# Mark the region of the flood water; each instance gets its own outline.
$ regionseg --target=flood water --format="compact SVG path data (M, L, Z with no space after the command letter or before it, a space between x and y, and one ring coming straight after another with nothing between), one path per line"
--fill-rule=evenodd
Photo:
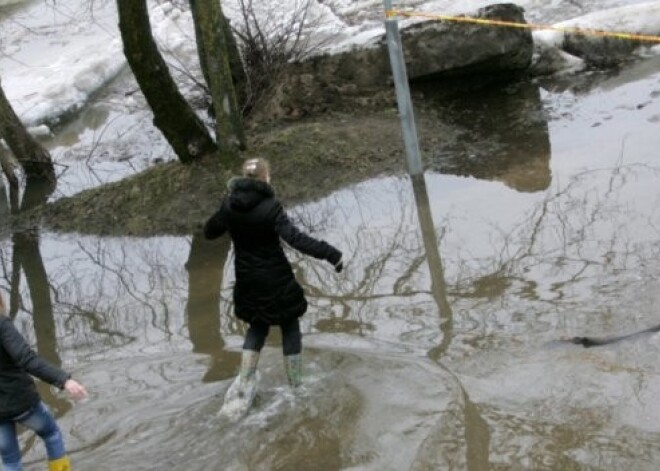
M403 174L383 176L340 190L319 201L289 208L297 224L344 251L346 271L338 275L326 264L289 251L297 276L306 288L310 307L303 319L305 386L299 395L292 395L286 386L277 331L270 337L259 366L263 379L254 409L239 423L218 416L223 396L237 370L244 326L232 316L233 252L227 239L211 243L199 237L100 237L45 232L12 233L5 226L0 241L0 288L10 300L15 323L44 357L71 370L88 388L92 397L78 404L44 386L40 390L63 427L76 469L83 470L491 470L657 469L660 458L660 413L654 403L660 393L660 335L650 334L591 350L558 340L572 336L624 334L660 324L660 159L660 60L651 59L612 75L593 78L591 85L575 89L526 83L471 92L468 96L435 98L429 90L418 90L421 128L438 127L437 140L424 142L426 174L415 182ZM28 470L44 469L44 448L29 432L20 435ZM77 135L90 146L90 122ZM62 160L80 161L80 156L59 154ZM72 145L51 144L57 154ZM0 215L9 204L0 198Z

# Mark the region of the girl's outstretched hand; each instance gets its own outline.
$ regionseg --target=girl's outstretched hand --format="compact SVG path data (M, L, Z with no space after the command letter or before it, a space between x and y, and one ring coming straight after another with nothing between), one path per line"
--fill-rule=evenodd
M87 392L84 386L72 379L68 379L64 384L64 388L67 393L73 398L78 400L83 399L87 396Z

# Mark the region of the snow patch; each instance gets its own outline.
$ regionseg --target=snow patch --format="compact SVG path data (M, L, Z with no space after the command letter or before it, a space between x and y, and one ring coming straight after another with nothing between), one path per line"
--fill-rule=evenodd
M115 1L91 3L86 0L66 2L26 2L22 0L0 0L0 6L24 2L26 7L12 14L12 18L0 17L0 75L5 93L17 113L27 126L34 127L45 123L54 125L61 116L82 108L95 93L121 72L126 65L117 24ZM320 38L323 52L333 53L374 43L384 35L383 6L380 0L334 0L330 2L313 2L307 16L314 23L313 40ZM660 33L660 1L629 4L635 0L600 0L596 2L585 1L583 5L587 10L599 10L555 25L562 27L578 27L656 35ZM175 67L190 68L197 62L194 29L190 12L179 7L176 1L150 0L149 7L153 33L162 50L173 55L169 60ZM478 0L459 2L444 0L405 0L396 4L398 8L446 14L467 13L497 2ZM256 14L271 31L290 24L298 0L274 0L254 3ZM553 49L560 50L565 33L552 31L534 31L533 36L538 51ZM556 0L521 0L516 3L529 11L542 12L546 9L556 9ZM242 21L237 0L223 2L224 12L234 25ZM576 71L581 65L578 59L557 52L557 67ZM660 54L660 46L651 43L641 54L652 55ZM400 20L401 27L421 19Z
M114 2L102 2L92 11L84 10L82 6L64 11L39 2L19 14L16 20L35 33L30 34L24 29L11 25L14 30L5 32L12 41L3 41L0 59L0 73L3 89L14 109L26 126L33 128L43 124L54 125L64 116L80 110L89 100L91 96L119 74L126 65L121 38L116 23L116 13ZM154 37L163 51L181 57L196 58L196 46L191 16L170 3L155 4L151 1L150 15ZM73 20L76 14L82 17L79 23Z
M656 1L634 5L609 9L588 14L555 24L556 28L576 28L640 34L645 35L660 35L660 2ZM550 47L561 48L565 35L563 31L545 30L540 30L533 33L535 44L544 47Z

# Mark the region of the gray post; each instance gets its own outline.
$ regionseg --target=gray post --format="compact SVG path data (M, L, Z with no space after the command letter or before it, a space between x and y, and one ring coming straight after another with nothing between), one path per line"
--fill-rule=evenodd
M414 117L402 47L401 39L398 27L398 19L387 16L385 21L386 35L391 65L394 79L406 153L408 169L409 174L413 176L417 175L421 175L423 171ZM388 11L392 10L392 4L391 0L384 0L385 10Z

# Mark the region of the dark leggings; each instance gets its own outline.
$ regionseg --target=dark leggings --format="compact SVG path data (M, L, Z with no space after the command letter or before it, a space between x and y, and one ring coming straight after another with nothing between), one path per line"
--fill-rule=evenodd
M280 325L282 336L282 347L284 355L290 355L299 354L302 349L302 337L298 318L288 323ZM249 325L245 338L243 348L247 350L251 350L259 352L263 347L269 332L269 325L260 321L255 321Z

